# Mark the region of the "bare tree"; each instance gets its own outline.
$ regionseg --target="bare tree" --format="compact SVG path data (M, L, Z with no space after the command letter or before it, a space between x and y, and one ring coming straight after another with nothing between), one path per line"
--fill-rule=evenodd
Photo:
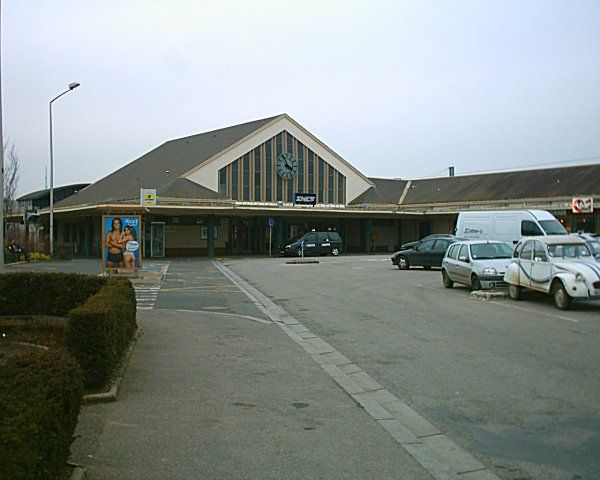
M4 151L4 181L3 186L4 208L4 212L5 232L9 217L16 208L16 193L20 176L20 168L19 159L16 150L15 145L7 142L3 145Z

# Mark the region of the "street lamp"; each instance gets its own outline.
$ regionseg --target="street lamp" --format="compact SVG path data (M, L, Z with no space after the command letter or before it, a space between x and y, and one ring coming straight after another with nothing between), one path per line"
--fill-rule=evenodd
M68 85L68 89L64 91L52 99L49 103L49 116L50 120L49 124L50 128L49 130L50 134L50 221L50 256L54 258L54 210L53 206L54 202L54 183L53 178L54 174L53 161L53 134L52 111L52 103L62 96L80 86L79 82L73 82Z

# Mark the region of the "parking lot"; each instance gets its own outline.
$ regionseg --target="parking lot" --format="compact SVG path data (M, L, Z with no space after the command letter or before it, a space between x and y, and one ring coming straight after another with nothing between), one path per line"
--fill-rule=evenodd
M388 256L344 256L321 258L317 265L287 265L284 259L226 259L225 264L350 359L504 479L550 479L598 478L600 474L600 381L599 372L600 302L581 302L566 312L556 309L550 297L531 292L519 303L506 298L490 301L473 299L466 287L456 286L450 290L443 288L440 271L416 269L400 271L392 265Z

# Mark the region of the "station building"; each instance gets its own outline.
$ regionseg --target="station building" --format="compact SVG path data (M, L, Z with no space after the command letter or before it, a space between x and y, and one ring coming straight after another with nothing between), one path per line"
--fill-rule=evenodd
M335 230L341 234L347 252L392 252L402 244L432 233L452 233L459 211L490 209L548 209L570 229L600 232L599 213L573 215L570 210L573 197L593 197L600 206L600 164L546 169L411 180L367 177L318 138L286 114L271 117L169 141L55 205L55 242L74 246L72 250L89 255L98 255L101 248L101 218L103 214L142 214L145 257L254 254L268 254L270 234L274 253L289 238L312 229L320 231ZM156 205L141 206L140 189L156 189ZM314 197L315 205L306 205L294 200L306 200ZM274 224L270 232L269 218Z

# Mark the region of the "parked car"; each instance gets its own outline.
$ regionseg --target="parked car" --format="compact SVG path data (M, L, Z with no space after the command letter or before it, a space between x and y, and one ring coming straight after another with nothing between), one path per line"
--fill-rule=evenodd
M493 240L502 241L514 246L523 238L533 236L556 235L564 235L568 233L563 226L551 213L541 210L514 210L512 211L482 211L460 212L457 220L456 235L469 240Z
M600 300L600 268L595 262L585 240L574 235L562 235L531 238L522 240L515 249L512 262L508 265L504 278L505 282L509 284L509 296L514 300L522 299L522 292L525 288L539 291L552 295L557 308L565 310L570 308L572 300Z
M463 241L455 243L449 247L442 262L442 273L443 285L447 288L452 288L455 282L469 286L474 291L478 290L505 287L504 276L507 266L512 260L513 251L511 247L504 242L492 241Z
M592 254L595 258L596 262L600 263L600 242L597 235L593 234L585 233L579 233L575 234L583 239L586 243Z
M450 234L430 234L417 241L409 242L402 244L400 250L414 249L414 248L419 242L430 239L435 238L454 238L454 236Z
M283 247L281 253L285 256L302 256L303 250L305 256L326 255L330 254L337 257L343 250L343 243L339 234L335 231L317 232L312 231L304 234L294 239L290 239Z
M419 241L415 247L410 249L406 249L395 252L391 258L393 264L402 270L406 270L414 266L421 266L427 269L434 267L440 267L446 251L450 245L460 239L452 236L448 236L443 238L435 238Z

